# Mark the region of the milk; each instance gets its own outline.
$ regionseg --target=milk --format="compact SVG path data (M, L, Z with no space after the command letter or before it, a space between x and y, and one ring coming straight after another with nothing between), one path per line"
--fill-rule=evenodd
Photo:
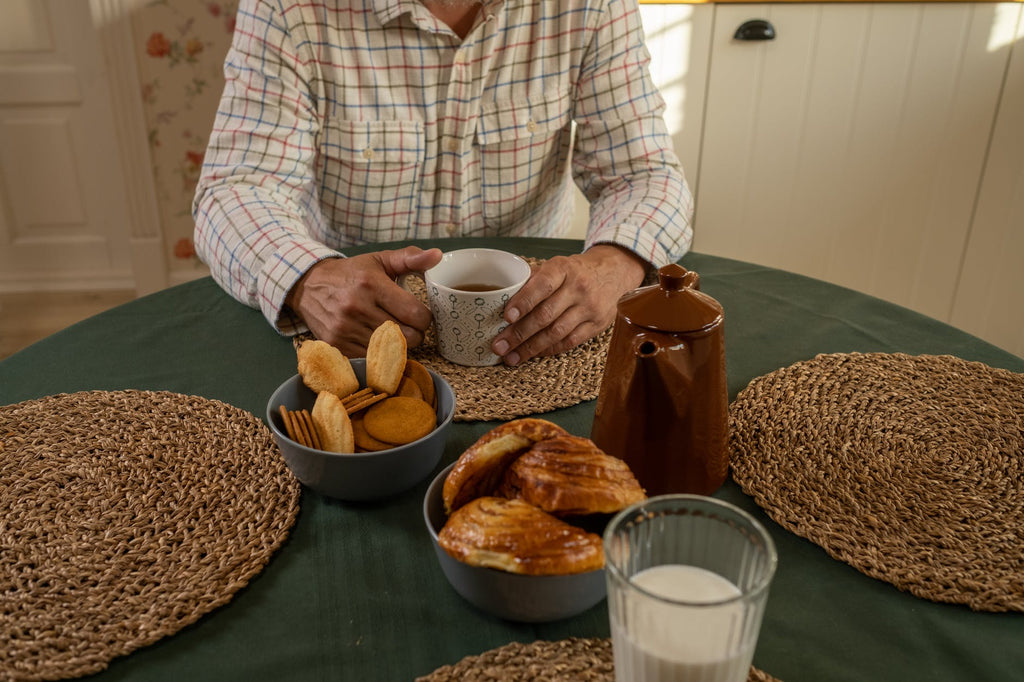
M652 598L637 591L628 589L621 591L613 608L612 630L615 659L615 677L617 682L746 682L756 637L744 636L752 625L745 622L745 603L740 599L713 606L709 604L738 597L742 594L733 583L713 572L694 566L671 564L652 567L639 572L630 578L631 583L665 599L688 602L682 604Z

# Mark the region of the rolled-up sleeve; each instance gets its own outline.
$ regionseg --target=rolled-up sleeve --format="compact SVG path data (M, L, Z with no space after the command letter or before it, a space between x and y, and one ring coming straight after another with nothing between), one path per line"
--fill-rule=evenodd
M316 261L340 255L317 239L323 224L313 174L317 126L308 63L296 48L296 35L286 29L282 16L267 2L244 0L239 7L233 41L224 66L226 81L193 204L196 250L216 281L237 300L261 310L269 322L284 334L303 330L302 323L285 309L285 299L292 286Z
M640 16L635 0L609 0L596 28L578 80L576 110L577 137L573 158L573 172L577 183L592 205L585 248L600 243L614 243L634 252L656 267L676 261L689 250L692 240L693 199L663 119L664 101L652 81L648 69L650 55L644 43Z

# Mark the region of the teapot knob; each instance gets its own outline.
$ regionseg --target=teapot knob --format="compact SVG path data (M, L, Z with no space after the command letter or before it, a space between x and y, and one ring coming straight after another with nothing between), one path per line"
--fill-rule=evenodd
M699 290L699 277L698 273L692 271L688 271L679 264L673 263L660 268L658 272L660 289L671 291L680 291L686 288L691 288Z

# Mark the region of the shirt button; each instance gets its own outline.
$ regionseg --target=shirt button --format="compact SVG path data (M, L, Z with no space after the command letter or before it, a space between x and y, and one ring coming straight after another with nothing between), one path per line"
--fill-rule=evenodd
M530 119L526 124L526 128L531 134L537 130L537 125L534 120Z
M375 151L372 147L368 147L363 150L362 155L365 159L369 160L373 159L375 155Z
M454 236L456 233L458 228L457 224L453 222L446 225L445 230L449 236Z
M460 148L460 144L458 139L454 138L450 138L446 143L446 147L447 151L452 152L458 152Z
M458 65L464 63L466 58L464 51L460 49L455 54L453 59L453 63Z

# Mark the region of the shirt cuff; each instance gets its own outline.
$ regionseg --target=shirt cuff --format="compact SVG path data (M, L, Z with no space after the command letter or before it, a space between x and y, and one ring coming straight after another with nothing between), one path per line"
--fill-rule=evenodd
M647 262L647 272L645 278L645 283L656 276L657 270L661 267L673 262L669 253L658 241L655 237L643 229L625 224L621 224L616 226L594 230L589 233L585 239L584 250L588 249L598 244L612 244L620 246L632 252L642 259Z
M259 303L261 311L270 324L283 335L291 336L308 331L308 328L300 317L285 304L286 298L299 279L315 264L328 258L343 258L344 255L314 240L296 239L280 248L265 262L259 277Z

